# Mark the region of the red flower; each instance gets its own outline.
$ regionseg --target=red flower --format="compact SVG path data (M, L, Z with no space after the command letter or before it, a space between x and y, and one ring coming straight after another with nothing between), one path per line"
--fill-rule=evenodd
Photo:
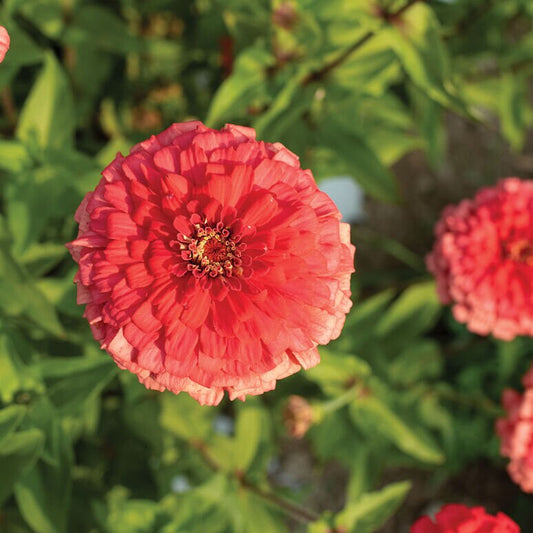
M496 186L480 190L472 200L463 200L459 205L446 207L435 229L436 241L433 250L427 257L427 267L436 277L438 294L443 303L454 302L453 313L457 321L465 323L472 332L484 335L491 333L496 337L505 340L510 340L519 335L533 336L533 223L533 181L524 181L517 178L505 178Z
M4 59L6 54L10 46L10 37L6 29L2 26L0 26L0 61L1 63Z
M523 377L522 382L525 388L524 395L512 389L506 389L502 396L502 402L507 414L506 418L499 418L496 423L496 431L501 440L501 454L511 459L507 468L510 476L525 492L533 493L533 364L530 369Z
M488 515L483 507L477 507L469 508L464 505L458 504L450 504L444 506L436 515L434 521L426 516L419 519L411 526L411 533L520 533L520 529L518 525L506 515L500 512L496 516Z
M127 158L120 155L103 171L103 178L93 193L88 193L75 214L80 226L78 238L67 246L80 267L75 279L78 285L78 303L86 305L85 314L96 338L122 368L130 369L148 388L187 392L203 404L218 404L226 390L232 400L274 389L276 380L319 363L318 346L339 335L351 303L349 297L354 248L349 241L349 225L339 222L341 215L329 197L318 190L310 171L300 169L297 157L281 145L258 142L253 129L230 125L217 132L198 122L175 124L133 148Z

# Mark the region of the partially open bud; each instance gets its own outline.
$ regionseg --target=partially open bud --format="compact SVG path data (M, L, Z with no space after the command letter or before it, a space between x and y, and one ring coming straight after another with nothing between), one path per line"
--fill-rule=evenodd
M302 438L315 421L314 409L310 403L303 397L296 395L291 395L283 411L283 421L288 434L292 437L297 438Z
M272 23L276 26L280 27L288 31L290 31L298 21L298 15L296 10L294 6L291 2L283 2L273 11L272 16Z

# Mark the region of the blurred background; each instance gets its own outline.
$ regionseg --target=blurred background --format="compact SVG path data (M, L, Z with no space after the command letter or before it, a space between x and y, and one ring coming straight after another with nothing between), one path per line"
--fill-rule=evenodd
M449 501L484 506L491 512L506 511L526 532L533 522L533 500L509 480L493 429L504 387L517 388L533 354L531 338L505 342L470 334L438 301L423 259L433 244L433 227L445 205L455 203L506 176L532 177L533 4L528 0L80 0L2 0L0 22L11 35L11 47L0 69L0 531L13 532L304 532L404 533L417 517ZM322 350L322 364L280 382L276 390L258 398L214 408L202 407L185 395L150 392L99 350L75 301L74 266L63 245L77 234L73 215L85 193L97 185L101 171L119 151L126 155L134 144L174 123L194 119L218 128L228 122L253 126L260 140L280 142L296 153L352 224L352 238L357 247L353 294L355 305L341 337Z

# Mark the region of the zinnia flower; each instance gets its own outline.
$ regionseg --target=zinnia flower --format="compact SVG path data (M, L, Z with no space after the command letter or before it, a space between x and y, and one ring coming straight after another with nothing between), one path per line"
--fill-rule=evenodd
M419 519L411 526L411 533L520 533L520 529L518 525L506 515L498 511L497 516L488 515L483 507L476 507L470 508L461 504L450 504L442 507L433 520L426 516Z
M511 459L507 469L511 478L526 492L533 493L533 364L529 371L524 375L522 381L526 391L522 394L512 389L506 389L502 396L502 403L507 413L507 417L498 419L496 423L496 431L501 440L501 454Z
M533 227L533 181L525 181L518 178L507 178L500 181L498 185L480 190L472 200L464 200L456 206L447 206L435 228L436 240L433 250L427 257L427 267L436 277L438 294L443 303L453 303L453 314L457 321L465 323L472 332L484 335L492 333L494 337L509 341L518 335L533 336Z
M2 26L0 26L0 61L1 63L4 59L6 54L10 46L10 37L6 29Z
M133 147L128 157L119 154L103 172L103 178L94 191L86 195L75 216L80 226L78 238L67 245L79 267L75 280L78 286L78 303L86 305L85 314L97 339L120 366L134 372L147 388L187 392L203 404L218 404L226 390L232 400L274 389L276 380L319 363L318 347L339 335L351 303L349 282L353 267L354 248L349 241L349 225L340 222L341 215L331 199L317 188L310 171L300 169L298 158L279 143L256 142L254 129L228 125L220 131L209 129L199 122L177 124Z

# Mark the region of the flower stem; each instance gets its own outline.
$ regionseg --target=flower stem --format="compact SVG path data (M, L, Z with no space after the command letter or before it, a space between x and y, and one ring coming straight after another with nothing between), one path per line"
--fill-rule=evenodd
M333 412L347 405L353 401L357 396L359 392L360 386L359 384L351 387L345 392L331 400L323 403L320 410L321 414L325 414Z
M274 493L258 487L247 481L242 471L237 471L233 472L229 472L239 483L241 487L270 503L274 505L298 521L304 523L309 523L314 522L320 519L320 515L291 501L281 497ZM190 446L198 451L208 467L215 472L225 471L211 456L205 443L198 440L193 440L189 442Z
M267 491L249 483L244 477L237 476L242 487L248 490L259 497L281 509L295 519L303 523L311 523L320 519L320 515L308 509L293 502L283 498L272 492Z

